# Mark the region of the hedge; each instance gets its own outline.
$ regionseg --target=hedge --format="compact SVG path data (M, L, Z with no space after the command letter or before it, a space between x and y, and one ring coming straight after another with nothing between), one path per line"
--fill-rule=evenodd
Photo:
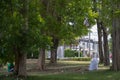
M89 57L75 57L73 58L72 59L72 60L79 61L90 61L92 59Z
M64 56L65 57L78 57L78 51L67 49L66 51L65 49Z

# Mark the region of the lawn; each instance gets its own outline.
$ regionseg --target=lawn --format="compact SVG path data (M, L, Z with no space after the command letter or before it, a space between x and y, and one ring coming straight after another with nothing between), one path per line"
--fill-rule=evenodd
M58 74L44 75L30 76L29 76L25 79L16 79L13 77L8 77L8 75L5 79L5 77L0 79L1 80L120 80L120 72L115 72L107 70L102 70L104 71L99 70L101 71L95 71L87 72L83 72L69 73L62 73Z
M78 73L66 73L54 75L40 76L32 76L28 77L28 79L26 80L120 80L120 72L105 71L92 71L94 72L90 72Z
M0 78L0 80L120 80L120 72L118 72L110 71L108 67L104 67L103 65L99 65L99 69L96 71L89 71L87 70L89 63L90 62L76 61L58 61L58 64L53 66L48 64L46 66L46 70L44 71L40 71L36 69L36 61L32 60L33 61L29 60L28 59L27 65L27 69L28 77L25 79L18 79L18 78L14 76L2 75L1 73ZM34 66L32 65L33 63L34 65Z

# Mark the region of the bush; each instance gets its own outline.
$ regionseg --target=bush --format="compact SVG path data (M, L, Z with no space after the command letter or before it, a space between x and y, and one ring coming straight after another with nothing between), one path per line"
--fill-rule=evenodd
M75 58L71 58L71 60L78 61L90 61L92 59L89 57L73 57Z
M73 61L90 61L92 59L89 57L68 57L62 60Z
M64 56L67 57L78 57L78 51L68 49L66 50L65 51Z

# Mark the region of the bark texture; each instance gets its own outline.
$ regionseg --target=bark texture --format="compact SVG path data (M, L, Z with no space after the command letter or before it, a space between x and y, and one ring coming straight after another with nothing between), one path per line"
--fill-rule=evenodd
M113 3L113 7L114 5L113 10L113 19L112 32L112 45L113 43L112 47L113 45L112 50L112 69L115 71L120 71L120 48L119 50L120 46L120 15L116 14L115 13L116 10L120 10L120 1L116 2L118 3Z
M113 23L114 22L113 25L114 26L113 33L112 33L112 38L113 38L113 52L112 53L114 54L112 55L112 61L114 62L112 63L113 70L117 71L120 70L120 49L119 48L120 47L120 27L116 27L120 25L119 21L120 22L120 20L119 19L114 19ZM120 18L120 17L119 17ZM114 22L115 21L115 22Z
M18 75L19 67L19 52L16 46L14 48L15 58L15 62L14 71L15 75Z
M110 65L109 54L108 39L108 36L107 29L104 25L102 21L101 24L101 25L103 32L103 43L104 55L104 64L105 66L109 66Z
M20 13L21 14L23 19L22 28L22 32L21 33L22 37L21 38L21 42L20 47L22 44L23 47L26 46L27 42L26 38L27 40L26 36L27 37L28 23L28 11L29 7L28 3L29 5L29 0L20 0L21 4ZM18 61L19 67L18 72L18 76L25 77L27 76L26 65L26 61L27 55L26 50L22 49L24 48L18 47L19 51L18 49L19 53L18 52L19 58L18 59L19 63Z
M26 77L27 73L26 68L26 60L27 54L23 53L22 52L19 56L19 67L18 76L22 77Z
M98 43L99 53L100 63L103 63L104 61L103 51L102 44L102 32L101 25L99 19L97 19L97 23L98 35Z
M42 71L45 69L45 49L40 49L40 51L38 59L38 69Z
M51 48L51 54L50 63L52 64L56 64L57 62L57 49L59 42L59 40L54 38L54 36L52 42L53 42L53 46Z

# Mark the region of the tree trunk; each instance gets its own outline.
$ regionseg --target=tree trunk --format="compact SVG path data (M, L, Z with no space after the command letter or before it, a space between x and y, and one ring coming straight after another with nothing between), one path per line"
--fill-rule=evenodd
M38 61L38 69L42 71L43 70L45 69L45 49L40 49L40 51Z
M113 7L114 5L113 12L113 19L112 32L112 39L113 43L112 41L113 46L112 44L113 48L112 51L113 49L112 54L112 69L115 71L120 71L120 48L119 50L120 46L120 15L115 14L115 10L119 10L120 8L120 3L119 1L116 3L114 3Z
M26 60L27 54L23 53L20 53L19 58L19 67L18 76L22 77L26 77L27 73L26 68Z
M103 63L104 59L102 47L102 36L101 25L99 21L99 19L97 19L97 23L98 35L98 41L99 53L100 63Z
M28 24L28 14L29 4L29 0L20 0L22 7L21 5L20 13L22 16L23 21L22 26L22 33L21 33L23 38L25 38L21 40L22 43L20 45L22 44L22 46L25 45L26 47L27 42L26 38L27 40L26 36L27 38ZM25 49L19 48L19 52L20 50L19 55L19 63L18 61L19 65L18 76L26 77L27 76L26 65L26 60L27 56L26 51L21 51Z
M53 41L53 46L51 48L51 54L50 63L52 64L56 64L57 62L57 49L59 42L59 40L54 38L53 37L52 43Z
M57 63L56 58L56 54L54 49L50 51L52 52L51 53L50 64L56 64Z
M19 52L16 46L14 48L15 58L15 62L14 71L15 75L18 75L19 67Z
M18 54L15 54L15 62L14 71L15 75L18 75L19 65L19 63Z
M113 50L112 54L113 52L112 57L112 66L113 70L118 71L120 70L120 48L119 50L120 44L120 28L118 27L118 23L120 26L119 20L120 22L120 19L117 19L113 21L116 21L114 25L113 24L114 27L112 35L114 36L112 36L113 40ZM120 17L119 16L119 18L120 18Z
M100 20L98 17L96 20L97 21L97 25L98 35L98 42L99 54L100 63L103 63L104 59L103 53L102 42L102 33L101 29L102 31L101 27ZM93 5L94 9L93 7L94 11L99 13L97 7L97 0L93 0Z
M103 36L104 48L104 64L105 66L109 66L110 65L109 54L108 39L107 40L108 37L107 30L105 26L104 27L102 22L101 21L101 26L103 30Z
M22 76L22 77L26 77L27 74L26 69L26 56L28 55L21 53L21 52L19 48L18 47L14 47L15 55L15 64L14 71L15 75Z

